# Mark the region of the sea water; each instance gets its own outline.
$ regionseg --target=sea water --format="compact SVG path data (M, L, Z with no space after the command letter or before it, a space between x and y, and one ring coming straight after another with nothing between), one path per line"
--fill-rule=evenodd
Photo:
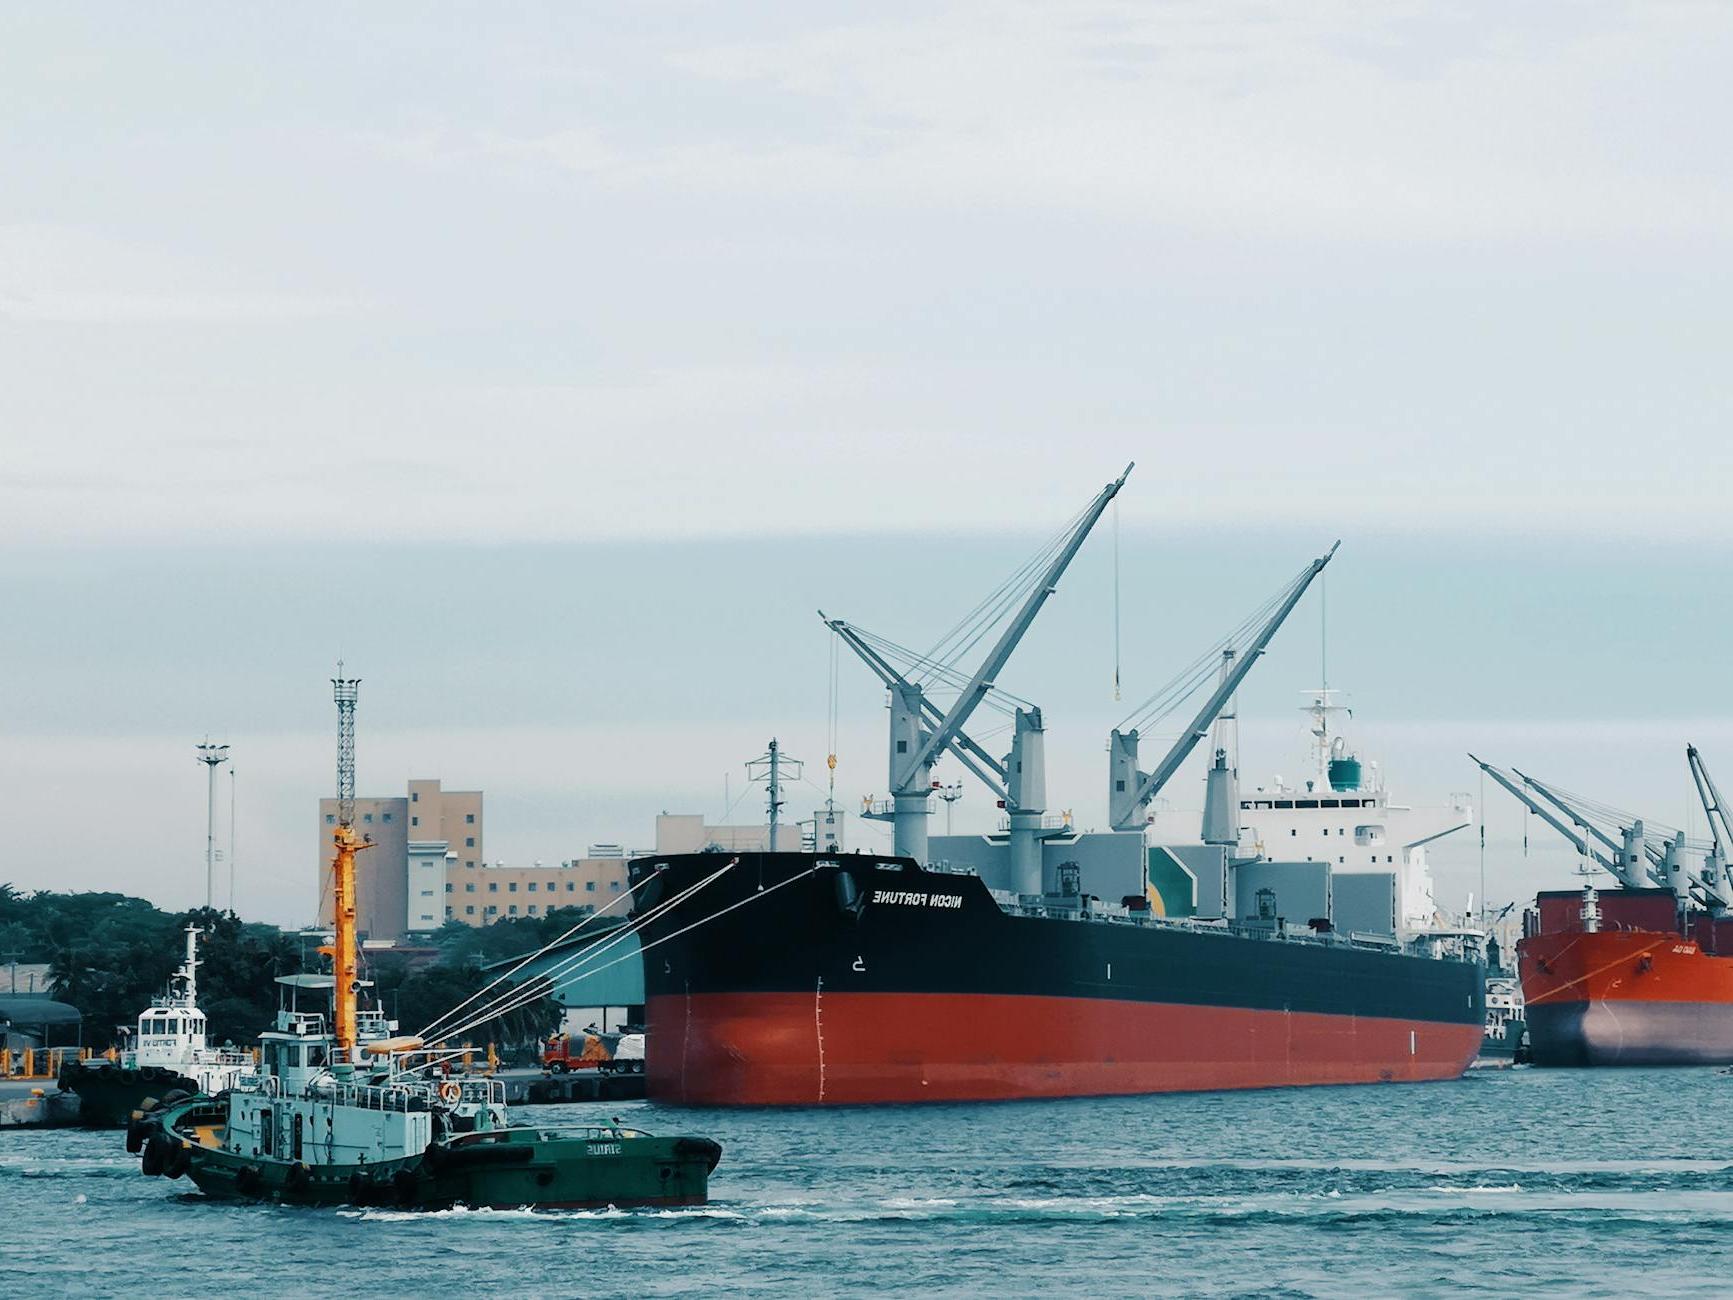
M0 1133L0 1290L9 1295L643 1295L732 1291L809 1297L847 1294L1376 1296L1546 1293L1590 1296L1727 1295L1733 1288L1733 1077L1714 1070L1570 1071L1477 1071L1459 1082L1042 1102L820 1110L684 1110L629 1103L520 1109L519 1120L545 1126L619 1119L655 1132L712 1135L725 1147L707 1208L597 1212L318 1210L210 1203L185 1182L141 1177L118 1132L49 1131Z

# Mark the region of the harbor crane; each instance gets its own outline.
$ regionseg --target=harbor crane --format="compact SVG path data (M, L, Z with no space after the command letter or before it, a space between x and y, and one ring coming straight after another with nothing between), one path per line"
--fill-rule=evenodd
M1051 555L1034 580L994 594L980 609L988 612L956 653L984 635L1018 590L1025 593L1021 603L973 674L960 683L957 699L944 711L926 697L923 674L945 679L949 668L920 655L906 674L872 643L875 639L855 625L820 614L825 623L886 685L890 699L889 764L890 807L867 815L892 822L895 854L926 864L928 857L928 822L934 785L932 770L940 755L952 753L1003 802L1009 817L1011 873L1015 890L1028 894L1042 893L1041 844L1045 811L1044 732L1040 709L1032 705L1016 708L1011 753L999 761L964 731L966 723L995 687L996 679L1109 503L1115 498L1134 466L1129 465L1117 480L1106 485L1044 556Z
M1221 653L1219 684L1152 773L1138 770L1139 729L1129 719L1110 733L1109 807L1111 828L1116 831L1141 831L1145 823L1145 810L1206 734L1315 578L1325 569L1341 544L1338 540L1326 553L1313 561L1290 585L1285 596L1242 653L1230 648ZM1230 817L1221 817L1219 807L1231 780L1226 753L1218 747L1209 777L1212 796L1208 804L1219 816L1206 818L1205 841L1226 842L1226 824L1208 825L1237 819L1233 798L1229 798ZM1232 827L1231 842L1238 842L1238 828Z

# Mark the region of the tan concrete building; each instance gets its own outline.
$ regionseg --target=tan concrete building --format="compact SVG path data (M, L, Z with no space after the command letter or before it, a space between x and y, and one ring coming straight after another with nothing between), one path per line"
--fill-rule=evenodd
M445 791L438 780L410 780L406 796L391 798L356 798L355 827L374 844L357 858L357 927L372 939L397 939L410 932L436 929L443 919L438 889L449 866L477 868L483 859L483 794L478 791ZM331 874L332 838L337 818L337 799L321 798L319 808L318 876L320 893L319 916L322 926L332 922Z
M503 919L538 917L561 907L588 907L598 911L615 902L628 890L628 860L649 851L594 844L587 855L552 866L515 866L447 860L444 918L479 927ZM723 851L761 851L768 848L769 826L708 826L701 815L662 815L657 819L655 853L684 853L712 849ZM799 848L800 828L790 825L783 828L790 849ZM631 903L620 901L611 914L626 915Z
M579 858L552 866L519 867L484 863L479 867L448 861L446 875L445 918L478 927L503 919L539 917L562 907L588 907L597 911L618 900L627 889L627 857ZM624 915L629 909L629 903L618 903L612 914Z

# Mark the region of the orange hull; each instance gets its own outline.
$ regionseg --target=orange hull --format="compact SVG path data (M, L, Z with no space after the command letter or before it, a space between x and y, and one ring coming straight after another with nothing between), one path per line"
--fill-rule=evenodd
M1535 1064L1564 1066L1733 1064L1733 958L1707 955L1694 940L1670 932L1620 929L1597 932L1562 931L1523 938L1517 949L1531 1048Z

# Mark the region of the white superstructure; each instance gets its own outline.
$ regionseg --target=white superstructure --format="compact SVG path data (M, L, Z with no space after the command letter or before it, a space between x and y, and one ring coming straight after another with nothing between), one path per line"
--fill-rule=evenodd
M1338 702L1339 692L1323 688L1308 693L1313 747L1314 775L1294 785L1277 776L1268 784L1239 792L1239 856L1281 862L1316 861L1330 863L1334 876L1386 872L1396 875L1401 927L1409 931L1435 929L1443 924L1436 904L1426 845L1474 824L1475 812L1466 796L1452 795L1448 806L1423 808L1392 802L1377 763L1363 763L1333 726L1336 717L1351 711ZM1158 821L1177 816L1171 812L1157 815L1157 839L1163 833Z
M120 1068L136 1070L152 1067L174 1071L195 1083L199 1092L211 1095L233 1086L243 1072L252 1069L251 1056L243 1051L207 1047L206 1018L198 1006L196 976L198 927L189 925L185 930L186 950L183 964L171 979L168 995L140 1015L133 1047L121 1055Z

